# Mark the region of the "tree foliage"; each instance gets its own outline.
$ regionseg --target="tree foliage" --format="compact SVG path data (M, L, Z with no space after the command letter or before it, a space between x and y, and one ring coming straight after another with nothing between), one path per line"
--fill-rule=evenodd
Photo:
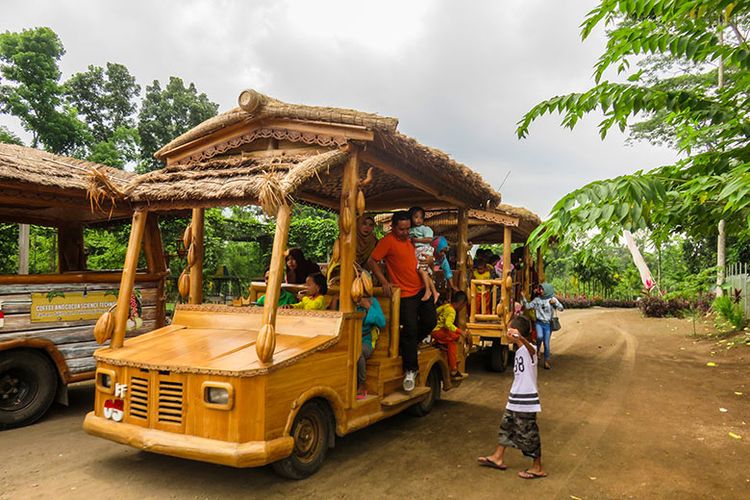
M192 82L186 88L181 78L171 77L164 89L157 80L147 87L139 116L138 127L140 138L140 148L141 162L138 169L141 173L161 168L161 163L153 157L155 152L170 141L211 117L216 115L219 106L208 99L205 93L199 93Z
M56 33L49 28L43 27L25 30L19 33L6 32L0 35L0 73L6 83L0 84L0 109L19 118L23 127L32 134L32 147L41 145L48 151L61 154L72 154L86 143L86 127L77 117L74 109L64 103L62 87L59 83L61 74L58 65L59 60L65 52L63 45Z
M634 119L658 119L674 138L672 142L685 157L677 163L589 184L565 196L553 207L550 218L533 234L535 245L545 245L554 239L566 244L566 235L593 233L595 241L617 240L623 229L649 231L658 246L674 231L704 236L712 231L719 219L726 218L730 224L729 232L747 229L750 209L750 122L746 112L750 91L750 48L742 31L750 14L750 4L720 0L602 0L582 23L582 38L587 38L595 27L609 27L607 47L594 67L595 86L585 92L554 97L536 105L518 123L518 137L526 137L532 122L549 113L561 113L563 126L573 128L585 114L598 110L604 117L598 126L602 139L613 126L625 130ZM632 62L647 56L656 57L662 62L647 73L642 65L638 70L631 69ZM723 59L727 77L722 88L717 86L715 63ZM662 76L665 65L682 70L684 78ZM626 81L614 82L603 79L610 70L615 70ZM696 73L686 78L689 70Z

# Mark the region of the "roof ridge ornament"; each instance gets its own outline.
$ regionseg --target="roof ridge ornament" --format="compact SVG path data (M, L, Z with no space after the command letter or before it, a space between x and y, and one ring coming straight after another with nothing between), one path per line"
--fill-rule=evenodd
M269 98L253 89L245 89L240 94L238 98L238 104L241 109L251 115L262 109L268 102Z

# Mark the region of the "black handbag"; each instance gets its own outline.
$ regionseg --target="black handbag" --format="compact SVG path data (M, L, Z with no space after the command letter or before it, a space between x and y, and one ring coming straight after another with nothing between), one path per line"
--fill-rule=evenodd
M557 331L561 329L561 326L559 318L556 314L553 314L553 315L550 320L550 328L552 332Z

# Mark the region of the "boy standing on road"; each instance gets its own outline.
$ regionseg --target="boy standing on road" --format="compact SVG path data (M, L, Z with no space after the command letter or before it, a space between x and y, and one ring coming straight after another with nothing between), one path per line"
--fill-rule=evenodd
M506 471L507 467L504 461L506 447L512 447L520 449L524 455L534 460L532 467L518 473L521 479L536 479L546 477L541 462L541 444L536 415L541 409L537 386L537 361L536 350L529 341L531 328L530 321L521 315L512 319L508 327L508 332L516 346L514 369L514 381L511 388L505 413L500 426L497 448L493 454L478 458L479 465Z

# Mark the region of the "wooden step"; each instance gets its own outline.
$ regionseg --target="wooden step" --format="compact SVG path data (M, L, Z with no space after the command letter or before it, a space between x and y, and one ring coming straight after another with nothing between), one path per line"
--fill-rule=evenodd
M393 392L381 400L381 405L387 407L394 407L410 401L418 399L430 392L431 388L424 386L416 387L410 393L400 390Z

